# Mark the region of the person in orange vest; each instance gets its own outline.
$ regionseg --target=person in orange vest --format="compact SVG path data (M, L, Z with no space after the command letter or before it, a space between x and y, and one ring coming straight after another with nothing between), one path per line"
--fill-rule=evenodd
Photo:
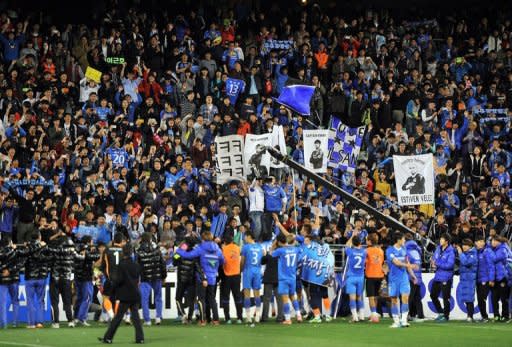
M384 253L382 249L379 245L378 235L375 232L367 236L367 246L368 244L365 270L366 282L366 294L369 300L370 310L370 321L374 323L379 322L379 316L377 312L377 301L382 281L384 277L383 267L384 261Z
M230 316L230 307L229 303L230 299L230 294L232 295L235 302L237 315L237 324L242 324L242 298L240 286L241 282L241 250L239 246L233 242L233 236L229 235L224 235L223 242L222 251L225 261L223 267L223 273L221 276L221 283L220 287L221 295L221 305L224 310L225 320L227 324L232 324Z

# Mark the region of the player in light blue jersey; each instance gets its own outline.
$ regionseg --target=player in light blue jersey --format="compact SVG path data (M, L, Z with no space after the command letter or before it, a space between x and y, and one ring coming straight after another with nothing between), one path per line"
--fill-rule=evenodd
M250 323L252 319L250 307L251 307L251 289L253 293L256 309L256 315L255 320L258 324L261 318L261 298L260 293L262 281L262 270L261 259L266 254L260 243L255 243L254 236L250 230L245 232L245 243L242 248L241 253L241 263L244 300L244 307L246 314L246 321Z
M349 304L352 315L352 319L351 322L356 323L354 322L364 321L364 305L363 298L364 286L365 266L367 253L366 249L363 249L361 243L358 233L355 233L347 242L347 246L350 246L346 249L347 269L345 288L346 292L349 296Z
M297 322L302 322L302 317L296 295L296 279L297 267L300 255L300 248L294 246L295 240L292 236L287 238L282 232L276 237L276 243L273 245L271 254L273 258L278 258L278 294L282 297L285 320L282 324L291 325L291 313L290 300L296 313Z
M394 322L390 327L393 328L407 327L410 325L407 321L408 311L409 311L408 302L410 292L409 275L413 278L416 278L413 271L417 266L408 262L406 248L404 247L405 241L405 236L401 233L396 233L393 238L393 245L388 247L386 251L386 259L389 267L388 284L389 295L391 298L391 312ZM400 308L400 297L402 303Z

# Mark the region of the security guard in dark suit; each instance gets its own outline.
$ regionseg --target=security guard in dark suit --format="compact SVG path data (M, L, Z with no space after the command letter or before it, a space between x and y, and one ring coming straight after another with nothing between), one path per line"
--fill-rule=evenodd
M139 313L141 298L139 287L141 272L140 265L134 262L132 258L133 254L133 247L129 244L123 245L122 255L122 259L119 264L118 271L118 275L113 284L116 295L116 299L120 302L118 309L103 338L98 338L102 343L111 344L114 336L126 312L130 310L132 320L136 335L135 342L139 344L144 344L144 335Z

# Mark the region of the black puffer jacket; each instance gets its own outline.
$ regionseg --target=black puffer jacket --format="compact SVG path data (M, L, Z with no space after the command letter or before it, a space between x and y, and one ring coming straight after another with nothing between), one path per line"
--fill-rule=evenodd
M42 247L41 242L32 240L28 245L28 257L25 263L25 280L40 279L45 279L50 271L50 262L52 258L50 251L46 245Z
M137 251L137 260L140 265L142 270L141 277L141 282L147 282L159 280L165 280L167 273L165 262L159 248L151 243L141 243L141 244Z
M94 263L100 259L100 255L96 249L87 245L80 244L77 248L78 255L75 260L74 269L75 280L81 282L93 281L93 275Z
M73 276L75 264L75 261L77 257L77 253L73 242L70 238L66 237L61 237L56 244L56 246L49 248L51 255L52 255L51 272L52 279L56 280L59 279L64 279L71 280Z
M19 282L19 274L29 253L29 249L26 247L19 247L15 249L10 246L0 249L0 285L6 285Z
M177 267L177 279L179 283L186 283L195 282L197 278L195 274L198 274L200 279L206 280L206 278L199 263L199 259L185 259L181 257L175 252L173 259L173 265ZM199 239L192 237L186 237L184 242L187 246L188 251L191 251L200 241Z

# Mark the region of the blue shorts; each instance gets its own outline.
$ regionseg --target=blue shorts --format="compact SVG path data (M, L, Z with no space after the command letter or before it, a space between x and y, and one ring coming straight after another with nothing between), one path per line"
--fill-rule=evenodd
M356 277L349 277L346 279L345 288L346 293L350 295L357 295L362 296L364 291L364 277L362 276L358 276Z
M296 280L282 280L280 279L278 283L278 294L281 295L296 295Z
M402 279L392 280L390 279L388 283L388 292L390 297L399 297L404 294L409 295L410 293L410 284L408 278L404 278Z
M242 281L243 289L261 290L262 279L262 276L260 271L252 271L250 272L243 272L242 277Z

